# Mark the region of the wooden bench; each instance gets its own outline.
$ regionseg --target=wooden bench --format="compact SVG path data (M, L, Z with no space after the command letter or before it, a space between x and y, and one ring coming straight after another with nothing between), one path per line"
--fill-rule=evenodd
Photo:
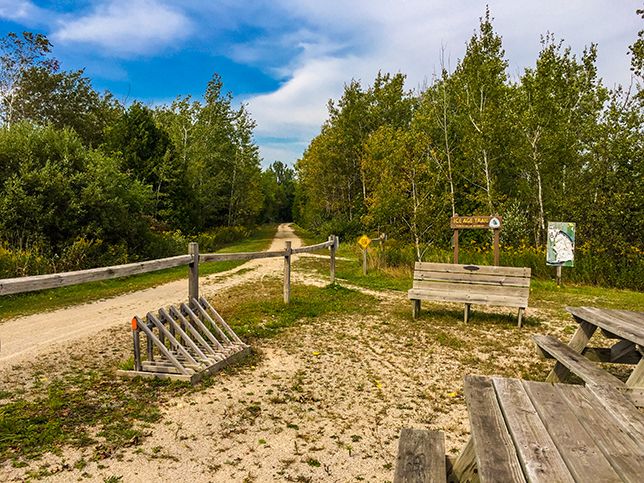
M394 476L393 483L446 483L447 478L445 444L445 434L440 431L432 431L403 428L401 432Z
M544 352L545 354L540 354L543 359L547 353L558 361L568 370L576 374L583 380L588 383L611 386L619 388L624 388L627 386L623 382L599 367L592 361L565 344L555 337L544 335L532 335L531 338L535 343L539 353Z
M444 302L465 303L465 311L464 320L468 323L470 304L481 304L514 307L518 307L518 327L522 326L522 312L528 305L531 272L531 268L466 265L416 262L415 266L413 287L408 293L408 297L413 303L413 318L417 317L420 312L421 300Z

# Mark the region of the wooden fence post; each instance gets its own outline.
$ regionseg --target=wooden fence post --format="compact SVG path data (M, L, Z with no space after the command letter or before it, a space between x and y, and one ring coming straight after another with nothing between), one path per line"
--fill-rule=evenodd
M335 260L336 242L337 244L335 235L329 235L329 241L333 243L330 247L330 272L331 284L335 284Z
M291 242L286 240L285 244L284 267L284 303L290 303L290 276L291 254Z
M189 304L191 307L193 299L199 300L199 248L198 243L194 243L189 243L189 255L193 256L193 261L189 265Z

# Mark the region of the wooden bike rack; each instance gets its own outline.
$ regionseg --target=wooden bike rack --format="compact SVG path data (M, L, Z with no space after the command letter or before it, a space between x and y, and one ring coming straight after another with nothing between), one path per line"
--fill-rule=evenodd
M241 340L206 299L202 296L199 300L192 298L190 305L183 303L178 307L172 306L167 310L161 307L156 315L149 311L144 321L136 315L132 320L134 355L134 370L117 370L117 375L123 377L136 377L168 379L188 382L194 384L206 375L216 372L250 355L250 347ZM146 359L142 360L140 335L142 331L146 338Z

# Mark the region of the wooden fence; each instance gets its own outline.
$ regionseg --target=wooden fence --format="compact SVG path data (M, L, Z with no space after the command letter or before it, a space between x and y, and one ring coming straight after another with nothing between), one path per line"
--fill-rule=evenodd
M189 253L185 255L137 263L70 272L8 279L0 279L0 295L6 295L61 287L145 273L179 266L188 265L189 269L188 295L190 300L199 298L199 290L198 269L199 263L236 260L246 260L275 257L284 257L284 300L287 304L290 300L290 268L292 255L314 251L325 248L330 248L330 269L331 283L335 283L335 253L338 247L338 238L334 235L330 235L328 241L319 244L293 249L290 241L286 241L284 250L274 251L221 254L199 254L198 243L189 243Z

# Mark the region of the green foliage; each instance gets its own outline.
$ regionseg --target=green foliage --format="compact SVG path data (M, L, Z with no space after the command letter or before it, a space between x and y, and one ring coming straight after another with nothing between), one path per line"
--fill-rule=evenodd
M620 286L641 287L639 268L624 259L623 255L644 249L641 233L644 228L643 107L642 85L638 84L635 96L619 87L611 91L603 87L596 71L597 48L593 43L578 57L550 34L545 35L535 66L525 69L516 83L510 81L501 37L494 30L488 9L467 46L465 55L452 73L443 64L430 83L414 93L402 90L404 76L378 75L373 87L364 89L353 80L337 103L330 102L328 119L297 165L299 180L294 203L295 221L318 234L340 233L348 237L385 232L400 247L386 255L394 265L408 263L411 252L416 260L439 258L449 260L451 238L450 215L502 215L501 241L506 248L524 245L541 253L548 220L577 222L577 241L586 248L574 270L581 281ZM491 242L491 231L472 230L461 233L461 240L481 246ZM642 79L642 32L631 49L633 71ZM544 275L547 270L543 257L513 260L507 264L521 263Z

